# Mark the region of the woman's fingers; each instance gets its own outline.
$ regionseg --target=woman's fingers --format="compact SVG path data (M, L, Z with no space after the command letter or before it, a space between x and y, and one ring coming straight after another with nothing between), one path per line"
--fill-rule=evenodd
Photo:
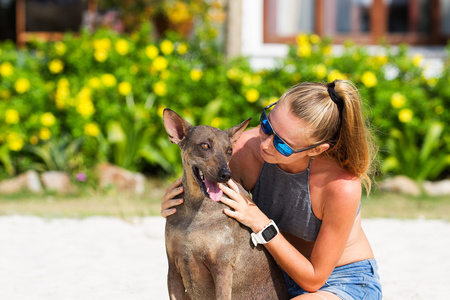
M177 196L181 194L184 190L182 184L182 178L179 178L172 183L166 191L165 194L162 199L161 206L161 215L166 218L168 216L174 214L177 210L173 207L182 204L183 202L183 198L173 199Z
M234 200L224 197L222 197L220 201L228 206L233 209L236 209L237 205L237 202Z

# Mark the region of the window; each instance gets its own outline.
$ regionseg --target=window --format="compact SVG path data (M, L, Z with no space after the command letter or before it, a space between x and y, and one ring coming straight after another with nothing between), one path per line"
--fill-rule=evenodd
M450 37L450 0L303 0L264 0L264 43L285 43L294 42L296 37L299 33L316 34L320 36L331 36L336 45L350 39L361 44L377 44L384 41L390 44L408 43L414 45L445 45Z

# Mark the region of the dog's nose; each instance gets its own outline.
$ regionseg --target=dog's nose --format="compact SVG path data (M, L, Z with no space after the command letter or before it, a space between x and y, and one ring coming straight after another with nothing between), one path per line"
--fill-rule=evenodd
M224 181L228 181L231 177L231 173L230 169L226 168L222 168L221 170L220 168L218 175L220 179Z

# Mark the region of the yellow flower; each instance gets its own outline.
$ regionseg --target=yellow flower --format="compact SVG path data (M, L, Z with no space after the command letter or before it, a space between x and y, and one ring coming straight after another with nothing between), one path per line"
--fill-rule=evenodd
M199 69L192 69L190 72L190 76L191 80L195 81L199 81L203 76L203 71Z
M113 74L103 74L100 79L104 86L105 85L107 87L112 87L116 85L117 83L117 81Z
M332 47L330 46L326 46L322 48L322 51L324 55L330 55L332 52Z
M182 23L190 18L190 16L188 4L180 1L177 1L171 5L170 6L167 11L167 14L169 18L169 20L176 24Z
M84 117L87 118L94 114L95 113L95 109L93 104L91 100L88 98L80 98L76 106L76 109L79 114Z
M89 79L88 84L91 87L95 89L95 88L99 88L101 86L101 82L99 78L95 77L93 77Z
M309 43L308 44L300 45L298 46L297 51L297 55L300 57L308 57L310 56L312 51L311 52L311 47Z
M435 85L438 83L438 79L433 77L432 78L428 78L424 76L423 77L423 72L422 74L422 78L427 85L431 87L437 86Z
M161 56L157 56L153 61L152 66L156 71L161 71L167 68L168 64L168 63L167 59Z
M57 82L58 87L69 87L70 84L67 78L61 78L58 82L58 84Z
M100 131L98 124L93 122L89 122L91 123L86 124L84 128L84 133L89 136L95 137L99 135Z
M376 55L375 58L379 65L385 65L388 61L388 57L385 55Z
M94 114L95 112L95 108L92 101L91 96L91 89L86 87L83 87L79 93L77 94L76 105L76 109L79 114L84 117L87 118Z
M327 69L325 65L321 64L318 65L314 67L317 78L321 79L325 78L327 73Z
M37 145L39 141L39 139L36 135L32 135L30 138L30 140L29 140L32 145Z
M9 62L5 62L0 65L0 75L4 77L8 77L12 75L14 71L13 65Z
M227 77L231 80L236 80L236 81L240 79L242 75L242 71L236 68L232 68L226 71L228 72L226 73Z
M19 122L20 118L18 111L14 109L7 109L5 113L5 122L8 124L16 124Z
M347 78L347 76L346 75L341 73L339 70L333 69L328 73L327 80L329 82L331 82L335 80L346 80Z
M160 48L162 53L166 55L170 55L173 51L174 50L174 46L172 42L168 40L165 40L161 43Z
M127 40L123 39L120 39L116 42L115 47L116 52L120 54L121 55L126 55L129 51L129 44Z
M55 98L55 103L58 109L62 109L65 108L67 100L69 99L70 95L69 84L70 86L69 82L66 78L61 78L58 82L57 84L57 88Z
M107 51L110 49L111 45L111 41L107 38L103 38L101 39L96 40L92 43L94 43L94 47L96 51L103 50L103 51Z
M309 44L309 40L307 35L303 33L301 34L299 34L296 38L297 45L305 45Z
M255 89L251 88L246 92L245 96L248 102L252 103L256 102L259 98L260 96L259 92Z
M45 127L50 127L55 124L56 119L54 115L52 113L48 112L42 115L40 119L42 125L47 126Z
M161 96L165 96L167 93L167 87L165 83L166 82L161 81L157 81L153 86L154 91L156 95Z
M11 96L11 91L9 90L0 90L0 99L9 99Z
M246 86L255 85L259 85L261 82L261 77L258 75L251 75L247 74L242 77L242 84Z
M94 54L94 58L99 62L103 62L107 60L108 56L108 52L105 50L96 50Z
M145 52L147 57L151 59L153 59L158 56L159 52L158 48L154 45L150 45L146 47Z
M184 43L180 43L177 48L177 52L181 55L183 55L187 52L188 48L187 44L183 42Z
M162 119L163 115L163 112L166 107L167 106L161 105L159 105L157 112L157 113Z
M19 134L15 132L10 132L6 137L6 141L10 150L15 151L19 151L23 148L24 144L24 142L22 138Z
M49 129L49 128L44 127L43 129L42 127L39 133L39 136L41 140L46 140L50 139L52 135L50 130Z
M403 94L399 93L394 93L391 97L391 105L395 108L403 108L406 103L406 98Z
M406 123L410 122L413 117L414 114L412 110L405 108L399 111L398 118L401 122Z
M276 102L280 99L278 97L272 96L270 98L266 100L261 103L261 106L264 107L268 106L268 105Z
M29 80L25 78L19 78L15 83L15 90L20 94L22 94L28 91L29 91L31 85L30 84Z
M59 59L54 59L49 63L48 67L51 73L53 74L57 74L62 72L64 68L64 63Z
M362 83L367 87L369 88L373 87L377 85L377 79L376 75L372 72L371 71L368 71L364 72L361 78Z
M219 126L223 123L222 118L216 117L211 121L211 126L214 127L221 127Z
M312 34L310 37L310 40L312 44L319 44L321 42L321 38L316 34Z
M415 54L417 55L414 55L412 59L413 63L414 66L418 67L420 66L422 61L423 61L423 55L419 54Z
M125 96L131 93L132 89L132 87L130 83L128 82L121 82L118 86L118 90L121 95Z
M58 55L61 56L65 54L67 50L67 49L66 45L62 42L56 42L54 45L55 50Z
M160 79L163 80L167 80L170 76L170 72L168 70L164 70L160 72Z

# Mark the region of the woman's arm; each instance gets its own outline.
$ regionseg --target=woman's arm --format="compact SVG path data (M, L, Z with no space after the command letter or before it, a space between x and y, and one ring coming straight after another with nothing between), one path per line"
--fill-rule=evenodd
M327 187L328 192L322 195L328 199L323 201L323 218L321 228L309 260L286 240L282 234L278 234L273 240L264 245L285 272L306 291L316 291L324 284L337 264L342 255L355 220L359 205L360 185L339 180ZM222 202L230 206L233 210L225 209L224 213L249 227L255 232L259 232L269 223L269 219L252 201L241 189L236 183L230 182L228 187L221 185L221 189L232 199L222 198Z

